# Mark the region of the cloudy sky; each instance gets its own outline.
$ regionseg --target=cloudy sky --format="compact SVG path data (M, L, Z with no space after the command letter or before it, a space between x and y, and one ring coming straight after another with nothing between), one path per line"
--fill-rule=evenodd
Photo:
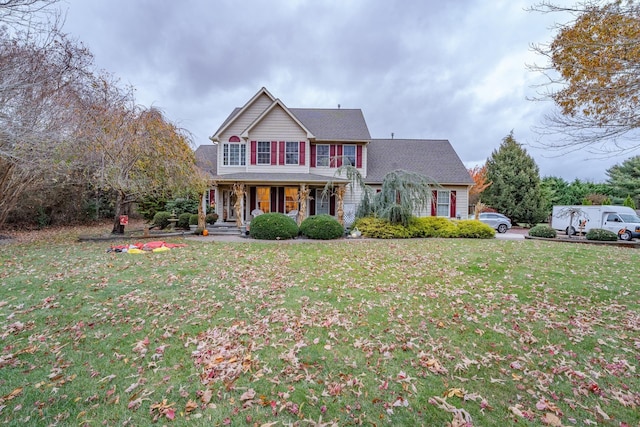
M195 146L205 144L233 108L242 106L263 86L290 107L327 108L361 108L373 137L449 139L466 165L483 164L511 130L539 165L541 175L604 182L606 169L630 156L590 160L588 154L560 155L537 148L539 137L532 129L553 106L549 103L526 100L535 95L535 84L541 82L541 76L527 69L526 64L544 62L529 49L531 44L551 41L553 21L561 17L526 11L535 0L271 0L64 0L59 4L66 13L65 33L82 42L94 53L96 66L110 72L137 89L138 103L163 109L170 119L193 134Z

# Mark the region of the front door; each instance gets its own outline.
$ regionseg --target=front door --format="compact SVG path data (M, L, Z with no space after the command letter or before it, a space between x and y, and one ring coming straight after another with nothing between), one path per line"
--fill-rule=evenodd
M225 190L223 193L223 221L236 221L236 213L235 209L236 197L233 191L229 190Z

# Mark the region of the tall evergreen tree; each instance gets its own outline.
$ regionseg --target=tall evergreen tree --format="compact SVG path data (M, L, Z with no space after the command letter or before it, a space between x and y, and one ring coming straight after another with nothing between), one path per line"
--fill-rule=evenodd
M493 183L483 194L483 202L487 205L510 217L513 221L533 225L545 219L543 198L538 167L533 159L515 139L512 132L506 136L498 149L493 151L491 156L487 161L487 179Z
M613 188L615 195L622 197L631 196L636 206L640 205L640 156L634 156L624 161L619 165L615 165L607 170L606 173L609 177L608 182Z

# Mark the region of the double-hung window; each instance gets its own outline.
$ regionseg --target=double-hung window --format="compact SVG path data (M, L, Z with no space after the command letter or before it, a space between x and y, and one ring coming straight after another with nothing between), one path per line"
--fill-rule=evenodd
M261 210L262 212L267 213L271 211L270 200L271 200L270 195L270 187L256 187L256 204L257 208Z
M349 164L352 166L356 166L356 146L354 145L343 145L343 154L342 156L343 164Z
M327 144L316 145L316 167L328 167L330 163L330 146Z
M289 214L288 213L294 210L298 210L298 187L285 187L285 213Z
M299 148L300 144L296 140L295 142L287 141L285 147L285 165L299 165Z
M223 146L223 165L228 166L244 166L246 163L246 145L238 143L225 143Z
M437 216L442 216L449 217L450 213L450 191L446 190L439 190L437 193Z
M271 141L257 141L257 164L262 165L267 165L271 164Z

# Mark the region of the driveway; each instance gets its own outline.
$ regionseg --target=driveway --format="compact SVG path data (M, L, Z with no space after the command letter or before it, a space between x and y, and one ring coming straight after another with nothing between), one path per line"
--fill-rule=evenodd
M524 240L524 236L528 234L528 229L515 227L504 233L500 233L496 232L495 238L505 240Z

